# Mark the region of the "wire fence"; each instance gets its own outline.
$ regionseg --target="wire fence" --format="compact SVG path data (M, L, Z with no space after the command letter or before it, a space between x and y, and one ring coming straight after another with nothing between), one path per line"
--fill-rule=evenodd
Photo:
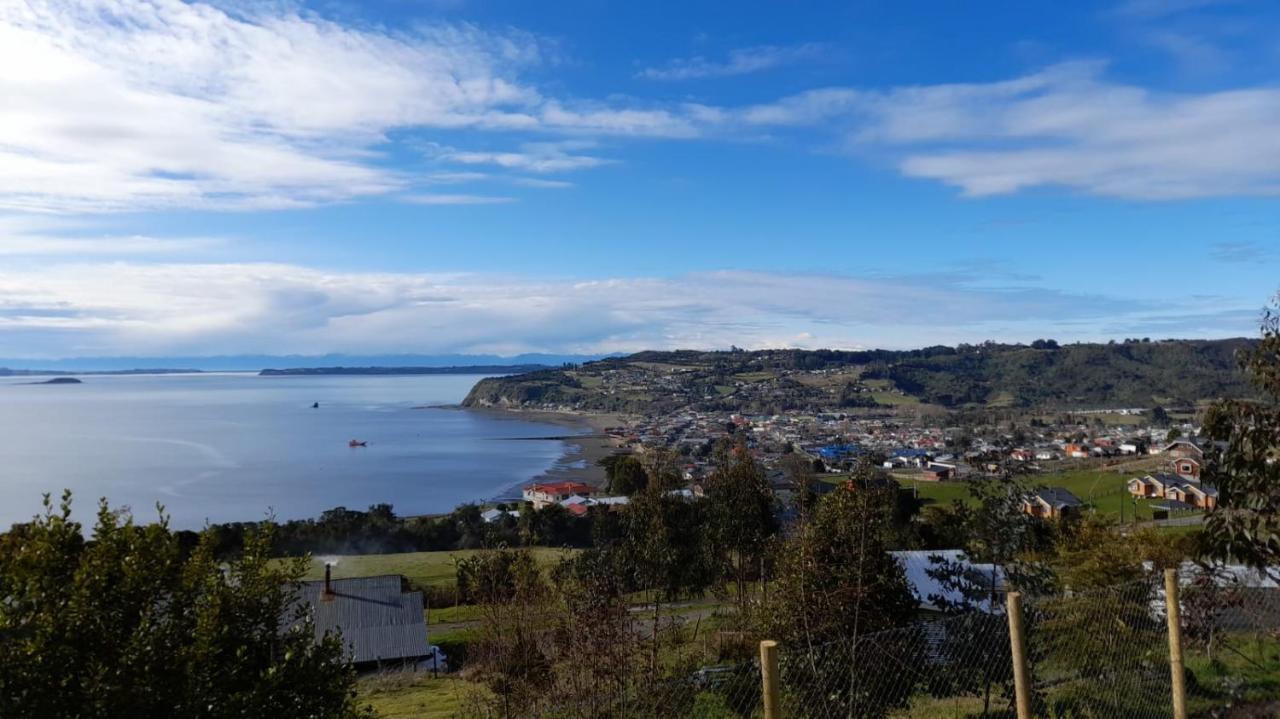
M1167 617L1160 581L1146 579L1083 593L1027 598L1022 605L1032 683L1033 712L1037 716L1090 718L1095 717L1131 717L1135 719L1162 719L1172 716L1171 677Z
M656 679L652 666L637 665L633 671L601 673L598 667L578 667L580 674L560 675L535 697L504 705L500 692L466 705L462 717L543 717L547 719L729 719L734 718L871 719L1047 717L1054 719L1162 719L1174 716L1168 603L1163 578L1154 577L1091 591L1021 598L1023 658L1014 653L1005 603L890 630L818 643L795 642L778 647L776 671L757 660L706 666ZM1244 578L1185 568L1177 580L1188 717L1280 716L1280 587L1265 577ZM1028 714L1019 715L1014 667L1022 659L1027 669Z
M489 691L463 698L458 716L470 719L507 719L528 717L542 719L733 719L762 716L762 684L759 663L753 661L704 667L682 677L650 681L641 676L606 691L594 690L577 691L565 686L547 686L544 694L532 696L524 695L514 701L500 693ZM584 673L589 676L591 668L583 667Z

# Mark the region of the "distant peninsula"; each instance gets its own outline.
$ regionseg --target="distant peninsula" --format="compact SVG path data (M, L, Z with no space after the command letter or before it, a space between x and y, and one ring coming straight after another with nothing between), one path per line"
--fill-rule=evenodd
M59 377L55 377L44 381L31 383L29 384L48 385L82 384L82 380L74 377L68 377L63 376Z
M325 367L272 369L264 369L259 372L259 376L309 376L332 375L373 375L382 376L405 375L444 375L467 374L520 374L550 369L549 365L535 364L518 364L516 365L481 365L430 367Z

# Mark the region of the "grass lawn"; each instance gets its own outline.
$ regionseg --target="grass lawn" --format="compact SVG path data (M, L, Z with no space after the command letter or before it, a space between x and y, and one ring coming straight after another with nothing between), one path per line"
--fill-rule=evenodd
M926 504L931 504L949 507L956 499L967 503L971 501L966 482L930 482L913 479L906 475L893 475L901 484L903 488L915 488L920 498L925 500Z
M1064 488L1089 505L1101 516L1119 520L1122 503L1125 521L1133 520L1136 509L1136 520L1152 520L1152 500L1138 499L1135 504L1128 493L1126 483L1131 478L1146 473L1137 471L1119 472L1104 470L1071 470L1031 476L1031 484ZM967 502L971 499L964 481L940 482L929 482L913 480L909 474L895 474L905 488L916 487L921 498L938 505L948 506L955 500Z
M332 570L332 577L339 578L399 574L404 575L417 586L450 586L455 582L456 572L454 561L474 555L478 550L460 550L456 551L421 552L371 555L314 555L304 579L311 580L323 579L324 573L324 562L338 561ZM570 554L571 550L544 548L530 548L543 567L549 567Z
M387 719L441 719L457 716L465 706L467 695L479 689L477 684L453 677L433 678L429 672L416 673L398 673L373 676L362 679L358 686L359 701L372 706L380 717Z
M869 393L878 404L889 406L912 406L921 404L920 400L914 396L900 394L890 391L873 391Z
M1185 664L1196 680L1193 688L1189 688L1189 704L1193 714L1206 715L1209 710L1222 707L1231 697L1233 687L1239 694L1234 704L1273 703L1280 695L1280 642L1264 636L1260 638L1243 633L1234 633L1219 640L1214 660L1209 660L1202 647L1192 646L1186 654Z

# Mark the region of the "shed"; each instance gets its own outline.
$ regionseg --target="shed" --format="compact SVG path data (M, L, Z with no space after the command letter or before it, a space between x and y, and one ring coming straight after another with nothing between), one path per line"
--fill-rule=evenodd
M358 667L391 662L416 662L429 656L430 652L422 592L404 590L406 582L400 574L330 580L326 566L326 580L302 582L297 601L305 605L312 620L317 641L329 633L340 633L347 658Z

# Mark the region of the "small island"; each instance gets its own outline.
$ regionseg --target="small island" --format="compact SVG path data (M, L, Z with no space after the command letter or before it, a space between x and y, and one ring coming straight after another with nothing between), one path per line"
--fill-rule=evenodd
M47 385L59 385L82 384L82 380L72 377L56 377L40 382L34 382L30 384Z

